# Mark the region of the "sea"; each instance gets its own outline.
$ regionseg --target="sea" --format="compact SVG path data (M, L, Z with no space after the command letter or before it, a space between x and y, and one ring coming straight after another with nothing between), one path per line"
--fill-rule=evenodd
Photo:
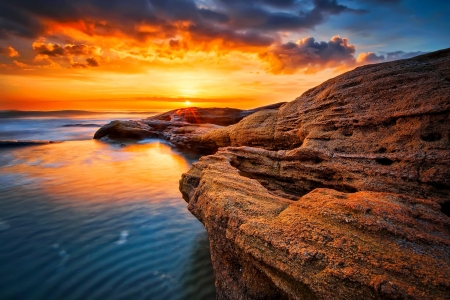
M101 126L113 120L141 119L151 116L152 112L90 112L76 111L42 112L0 111L0 293L0 299L131 299L215 299L214 276L210 257L208 237L203 225L187 210L187 204L182 198L178 188L180 176L200 157L194 153L182 152L164 141L155 139L132 141L103 142L92 139L94 133ZM38 141L29 145L1 142L1 141ZM39 140L53 143L39 144Z

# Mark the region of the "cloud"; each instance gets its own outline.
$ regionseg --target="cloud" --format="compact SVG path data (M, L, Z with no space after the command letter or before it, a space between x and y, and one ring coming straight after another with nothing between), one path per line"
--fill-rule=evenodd
M96 55L101 55L101 48L96 46L84 44L67 44L64 46L57 44L49 43L45 43L45 41L36 41L32 44L32 48L39 54L51 56L55 57L60 56L80 56L85 55L83 56Z
M97 59L93 57L91 57L86 59L86 63L77 62L75 61L71 61L71 67L74 68L83 68L94 67L98 67L99 65L99 63Z
M266 0L239 1L235 0L219 0L225 10L229 14L230 18L229 26L235 30L243 30L247 29L262 30L267 32L288 30L295 31L311 29L322 23L331 15L338 15L342 13L364 13L364 11L351 8L347 6L339 4L336 0L313 0L308 8L303 1L296 1L288 0L284 1Z
M378 4L385 5L391 5L400 3L403 0L358 0L361 2L365 2Z
M361 65L373 63L378 63L403 59L411 58L420 55L428 53L426 52L419 51L415 52L412 52L396 51L394 52L382 53L379 55L374 54L376 53L371 52L363 53L359 54L358 58L357 59L357 63Z
M10 47L3 48L5 47L0 47L0 55L3 55L9 57L18 57L19 55L18 51L14 49L14 48L10 46Z
M16 60L15 61L14 59L13 64L20 68L23 68L32 67L24 63L20 62Z
M365 64L383 62L385 59L385 57L381 55L379 56L372 52L368 52L368 53L360 53L357 59L357 63L361 64Z
M330 16L345 13L363 13L363 11L341 4L336 0L313 0L309 1L291 0L251 0L247 1L227 0L207 0L202 2L194 0L132 0L124 2L123 0L81 0L77 1L67 0L42 0L37 2L33 0L0 0L0 38L10 38L16 36L37 38L55 33L55 28L68 27L89 36L101 36L105 37L120 36L142 42L178 39L186 39L186 42L198 43L204 45L203 41L207 39L220 40L222 46L241 48L243 46L267 46L280 39L280 32L288 30L298 32L312 28L323 23ZM45 50L49 56L60 55L57 48ZM203 51L210 51L207 46Z
M11 1L4 0L0 0L0 39L10 39L15 37L32 38L36 37L43 29L42 23L38 18L34 16L29 12L19 7L15 7Z
M97 67L99 66L99 62L95 59L97 58L92 57L91 58L87 58L86 61L88 66L93 67Z
M9 67L14 66L22 69L29 70L35 70L36 68L41 69L45 68L46 69L52 69L61 68L61 66L57 63L51 60L48 56L44 55L41 55L34 60L34 62L44 62L44 64L40 63L41 64L29 64L15 60L13 62Z
M266 71L275 74L292 74L298 72L302 72L306 74L313 74L328 68L332 68L337 71L344 70L358 66L375 63L378 63L408 58L427 53L419 51L415 52L394 51L396 52L381 53L378 55L373 52L361 53L355 58L356 49L354 45L350 44L348 38L342 38L338 35L333 37L327 42L318 42L312 37L303 38L295 43L291 42L281 44L277 44L268 51L263 52L259 54L259 58L266 63Z
M64 56L65 52L63 47L61 45L55 44L50 43L46 44L43 42L33 42L32 47L38 54L56 57L57 56Z
M53 57L53 59L59 58L68 61L71 68L77 68L98 67L100 58L103 54L101 48L93 45L81 44L67 44L63 46L58 44L48 43L42 41L36 41L32 44L32 48L37 52L37 54L34 59L36 61L46 61L50 63L55 63L48 57ZM80 59L86 61L86 63L80 62Z
M410 52L397 51L393 52L389 52L385 54L386 60L390 61L394 60L405 59L413 57L424 54L428 53L426 52L419 51L415 52Z
M291 42L277 45L267 52L260 54L260 58L269 65L267 70L271 73L278 74L291 74L301 70L307 74L312 74L317 72L326 68L335 68L344 65L353 65L355 61L354 55L355 51L355 47L348 42L348 39L337 36L333 36L329 42L316 42L313 37L308 37L300 40L295 43Z
M295 42L285 42L290 33L301 34L308 30L314 29L334 16L346 14L365 14L365 10L358 9L353 5L359 5L361 1L327 0L130 0L39 0L0 0L0 39L10 39L18 37L33 37L36 41L32 45L35 52L34 62L53 62L64 67L75 68L97 67L104 64L107 60L102 50L118 59L135 59L154 64L187 60L197 54L211 53L218 57L237 52L252 58L257 57L267 66L266 70L273 74L302 72L312 74L327 68L341 69L360 64L396 59L409 54L395 52L378 55L374 53L365 53L355 58L356 48L345 38L334 36L330 41L320 42L311 37ZM362 0L363 3L372 3L370 7L388 4L388 0ZM47 43L40 37L50 39L54 43Z

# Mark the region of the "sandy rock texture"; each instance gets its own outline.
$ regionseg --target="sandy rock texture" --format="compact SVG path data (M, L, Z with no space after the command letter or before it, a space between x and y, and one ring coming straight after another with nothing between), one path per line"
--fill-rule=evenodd
M197 136L200 141L213 149L223 147L214 155L204 157L180 180L180 189L190 211L205 225L209 236L219 299L450 299L450 48L410 59L361 67L325 82L277 109L261 110L230 126L218 128Z

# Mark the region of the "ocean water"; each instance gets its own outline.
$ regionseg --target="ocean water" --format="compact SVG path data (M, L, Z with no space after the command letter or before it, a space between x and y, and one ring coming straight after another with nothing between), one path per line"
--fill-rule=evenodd
M0 299L215 299L214 277L210 259L208 238L203 225L189 213L178 189L178 178L199 158L195 155L180 152L161 140L148 140L137 143L127 142L112 144L92 140L93 133L102 125L113 119L138 119L143 116L102 114L47 116L13 116L3 117L0 113L0 140L50 140L59 142L53 144L0 148Z

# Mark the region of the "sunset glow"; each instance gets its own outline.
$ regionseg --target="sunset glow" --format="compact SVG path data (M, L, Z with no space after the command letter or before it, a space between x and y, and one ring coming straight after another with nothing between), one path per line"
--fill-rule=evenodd
M200 107L223 106L246 108L292 100L308 89L332 77L361 65L409 57L448 45L448 36L434 41L432 36L421 34L421 29L409 28L406 35L399 24L409 24L412 15L417 22L421 22L433 11L418 4L405 4L401 1L338 1L332 0L290 1L270 1L254 0L246 2L214 0L126 1L39 1L24 0L12 1L0 0L0 109L43 110L76 109L109 110L163 110L181 107L194 103ZM433 28L445 18L439 14L424 27ZM396 27L389 32L390 37L386 40L384 28L395 21ZM441 32L448 30L448 21L438 26ZM386 24L379 24L379 15L384 17Z
M133 145L125 148L123 152L110 156L101 152L108 147L101 143L92 143L84 141L70 143L58 143L50 145L57 154L50 154L45 146L37 150L34 154L40 157L39 163L45 167L41 169L35 168L33 163L37 158L27 156L27 151L17 152L17 158L30 163L11 166L4 169L12 173L25 173L34 178L50 176L56 179L42 185L41 189L46 190L50 193L68 194L73 187L69 185L65 185L58 179L76 182L86 181L84 188L95 192L98 197L92 197L94 192L83 195L87 198L82 201L90 201L102 199L101 195L109 194L112 184L110 174L124 173L131 158L133 165L133 174L124 177L121 181L121 187L115 186L116 190L134 188L135 191L141 191L150 186L157 187L162 190L167 190L172 183L168 178L172 172L181 173L188 169L188 164L181 156L173 155L169 146L158 143L146 145ZM76 152L77 146L86 146L85 152L90 152L90 160ZM72 163L66 164L61 158L69 154L73 159ZM150 157L154 161L149 168ZM161 170L170 170L167 174Z

